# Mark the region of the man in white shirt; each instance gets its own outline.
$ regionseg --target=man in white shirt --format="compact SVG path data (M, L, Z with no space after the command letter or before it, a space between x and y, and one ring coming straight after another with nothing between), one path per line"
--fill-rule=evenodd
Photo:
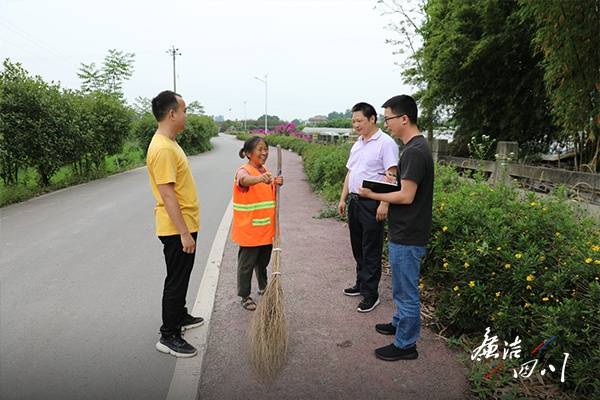
M355 285L344 290L344 294L350 296L363 296L363 300L358 304L357 312L368 312L374 309L379 303L378 285L381 277L381 263L384 229L384 224L388 211L388 203L376 201L357 195L364 179L369 180L395 182L398 160L398 147L395 141L388 135L381 131L377 125L377 113L372 105L365 103L358 103L352 109L352 122L354 130L361 136L353 146L346 166L348 170L345 178L338 208L339 214L343 216L347 210L352 250L356 263L356 280Z

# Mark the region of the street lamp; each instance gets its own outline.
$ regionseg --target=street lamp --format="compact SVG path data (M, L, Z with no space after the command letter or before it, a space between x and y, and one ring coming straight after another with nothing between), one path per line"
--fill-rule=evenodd
M256 79L265 84L265 126L264 131L265 129L265 134L267 134L267 104L268 94L267 89L268 85L267 80L267 74L265 74L264 79L259 78L257 77L253 77Z
M248 131L247 130L246 121L247 123L247 118L246 109L247 101L243 101L244 107L244 132Z

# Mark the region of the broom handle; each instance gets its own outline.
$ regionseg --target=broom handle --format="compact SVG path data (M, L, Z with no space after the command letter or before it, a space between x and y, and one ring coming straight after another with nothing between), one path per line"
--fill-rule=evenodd
M279 247L280 238L279 217L280 203L279 199L280 195L280 185L276 185L276 211L275 220L276 234L275 241L276 247ZM282 172L282 153L281 146L277 144L277 176L280 176Z

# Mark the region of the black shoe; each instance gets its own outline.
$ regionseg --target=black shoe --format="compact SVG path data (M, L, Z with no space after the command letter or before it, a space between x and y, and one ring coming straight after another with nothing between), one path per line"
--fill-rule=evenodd
M183 331L197 327L201 326L204 322L204 319L201 317L194 317L188 314L186 314L181 322L181 331Z
M182 338L180 334L176 334L166 337L161 337L159 341L156 345L156 349L160 352L173 355L173 356L181 358L193 357L197 354L197 350L191 345Z
M360 312L364 313L372 311L380 302L378 298L374 299L365 299L359 303L358 308L357 306L357 311Z
M356 285L352 286L343 290L343 293L348 296L356 296L360 295L360 290L358 286Z
M375 352L376 357L382 360L388 361L407 360L413 360L418 358L418 354L416 346L410 347L405 349L401 349L397 347L393 344L376 349Z
M394 327L392 323L389 323L385 324L376 324L375 329L378 333L385 335L395 335L396 331L396 327Z

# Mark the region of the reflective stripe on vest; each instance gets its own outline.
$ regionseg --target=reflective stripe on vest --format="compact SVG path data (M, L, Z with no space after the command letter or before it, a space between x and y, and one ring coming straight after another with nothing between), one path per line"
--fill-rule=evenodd
M263 202L254 203L248 204L241 204L233 203L233 209L239 211L249 211L265 209L270 208L274 208L275 206L275 201L265 201Z
M260 219L252 219L252 225L255 226L261 226L268 225L271 223L271 219L268 217Z

